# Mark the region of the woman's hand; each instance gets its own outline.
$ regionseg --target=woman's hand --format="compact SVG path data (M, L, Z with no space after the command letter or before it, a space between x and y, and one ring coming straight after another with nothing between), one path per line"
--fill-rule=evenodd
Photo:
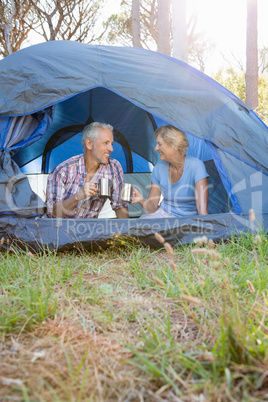
M144 208L146 212L152 213L156 211L157 210L160 199L161 193L161 187L152 183L151 184L149 194L147 199L144 199L137 189L133 188L132 204L138 202Z
M142 195L141 195L137 189L133 188L132 200L131 204L137 203L141 203L144 199Z

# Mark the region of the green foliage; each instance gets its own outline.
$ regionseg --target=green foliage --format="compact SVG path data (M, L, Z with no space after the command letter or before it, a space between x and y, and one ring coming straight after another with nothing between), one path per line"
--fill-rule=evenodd
M120 43L125 46L132 46L132 30L131 9L132 5L131 0L121 0L121 12L118 14L110 16L105 26L107 26L107 33L104 39L111 44L116 44ZM140 31L142 47L154 50L156 49L157 39L157 0L140 0L140 13L141 33Z
M227 68L229 69L220 69L213 77L215 80L225 87L243 101L245 102L246 95L245 74L244 72L242 73L238 71L231 67Z
M107 34L107 42L111 44L115 44L119 42L126 46L131 46L131 19L129 15L125 12L123 12L119 14L114 14L110 16L106 24L108 29Z
M267 76L261 75L259 77L259 89L258 96L259 103L258 107L257 112L261 119L268 125L268 81Z
M220 69L213 77L214 79L229 90L239 98L245 102L246 95L245 72L240 72L231 67L227 69ZM268 125L268 82L267 77L260 73L259 78L258 96L259 106L255 111L264 122Z

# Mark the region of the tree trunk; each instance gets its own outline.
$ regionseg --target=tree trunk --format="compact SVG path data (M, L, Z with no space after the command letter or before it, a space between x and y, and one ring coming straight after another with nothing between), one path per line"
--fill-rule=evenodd
M246 49L246 103L254 109L258 107L258 42L257 19L257 12L258 0L247 0L247 26Z
M173 57L181 60L188 63L188 45L187 34L186 11L186 0L172 0L172 19L173 41Z
M140 27L140 4L139 0L132 0L132 8L131 12L132 26L132 37L133 47L141 47Z
M157 50L160 52L165 54L170 55L171 51L170 38L170 0L158 0L158 46Z

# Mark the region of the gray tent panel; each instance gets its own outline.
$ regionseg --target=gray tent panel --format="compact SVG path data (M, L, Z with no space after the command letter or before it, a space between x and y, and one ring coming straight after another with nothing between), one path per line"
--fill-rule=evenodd
M152 222L152 219L114 219L110 220L104 219L30 219L6 218L4 221L0 219L0 237L2 239L2 248L7 249L11 247L17 247L23 250L29 250L33 252L40 252L50 250L66 251L75 250L87 250L91 251L95 250L106 249L109 245L109 241L119 234L126 237L136 237L144 244L154 248L161 247L154 235L155 231L159 233L173 246L177 245L188 244L198 237L204 235L209 239L220 241L230 238L231 235L237 235L248 232L255 233L258 229L258 225L249 221L248 216L242 216L238 217L233 214L217 214L215 215L178 218L162 218ZM266 223L268 223L268 218L266 215Z

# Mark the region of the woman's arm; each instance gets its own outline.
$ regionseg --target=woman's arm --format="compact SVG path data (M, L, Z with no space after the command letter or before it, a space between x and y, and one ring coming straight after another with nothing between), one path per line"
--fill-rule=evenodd
M204 178L195 183L195 195L197 210L199 215L208 215L208 182L207 178Z
M134 188L133 191L132 204L135 203L139 202L141 206L145 209L146 212L151 213L155 212L157 210L159 203L161 195L161 187L151 182L151 187L149 193L147 200L146 198L145 200L139 192L139 191Z

